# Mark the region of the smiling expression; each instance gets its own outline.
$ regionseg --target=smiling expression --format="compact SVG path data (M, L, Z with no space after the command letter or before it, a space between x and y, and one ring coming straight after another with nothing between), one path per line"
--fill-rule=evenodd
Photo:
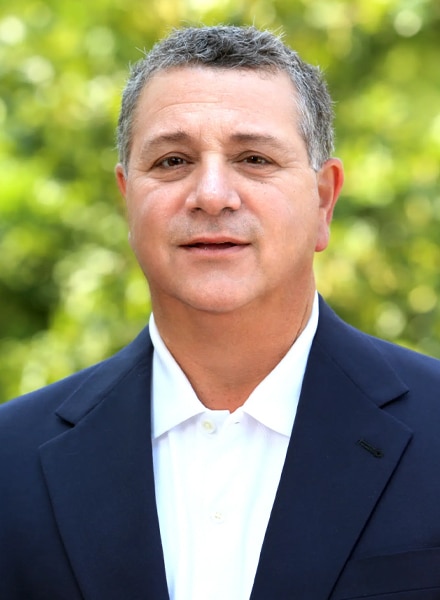
M259 310L288 305L301 296L314 294L313 255L327 246L329 224L342 180L342 167L336 159L328 160L318 174L311 168L305 144L298 129L294 88L286 74L236 69L218 69L202 67L183 67L157 73L145 86L136 109L130 158L126 172L119 164L116 170L118 184L126 202L132 248L149 282L153 306L165 311L179 308L221 313L254 307Z

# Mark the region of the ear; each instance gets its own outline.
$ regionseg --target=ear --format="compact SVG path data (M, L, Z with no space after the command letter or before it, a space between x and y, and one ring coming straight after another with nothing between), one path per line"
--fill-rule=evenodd
M126 197L127 181L125 173L125 169L121 163L118 163L115 168L115 174L118 187L121 193L124 198Z
M330 225L332 218L334 209L342 187L344 179L344 172L342 162L336 158L331 158L324 163L317 175L318 192L320 201L319 212L320 210L320 220L315 251L318 252L323 251L328 245L330 233Z

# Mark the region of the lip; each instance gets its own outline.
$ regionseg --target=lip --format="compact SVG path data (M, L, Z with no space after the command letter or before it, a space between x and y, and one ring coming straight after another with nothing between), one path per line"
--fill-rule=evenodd
M223 236L225 237L202 237L198 237L179 245L184 249L195 253L224 254L238 251L250 245L248 242L234 238Z

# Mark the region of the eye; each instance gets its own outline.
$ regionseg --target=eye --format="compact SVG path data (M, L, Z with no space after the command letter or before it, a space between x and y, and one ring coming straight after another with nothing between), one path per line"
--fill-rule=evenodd
M264 166L267 165L271 164L269 160L264 157L260 155L253 154L248 156L244 157L243 162L247 163L247 164L259 166L260 165Z
M160 168L167 169L171 169L173 168L182 166L187 164L187 161L181 157L177 156L169 156L163 159L162 159L155 164L155 166Z

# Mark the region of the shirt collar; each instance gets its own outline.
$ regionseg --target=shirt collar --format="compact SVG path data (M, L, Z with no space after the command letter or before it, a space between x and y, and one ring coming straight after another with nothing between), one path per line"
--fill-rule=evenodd
M151 314L149 322L149 332L154 347L153 360L152 389L152 436L154 440L167 431L196 415L204 412L205 408L196 395L188 379L164 343L158 331L153 314Z
M311 314L307 325L283 358L267 376L260 383L253 391L243 406L243 411L267 427L283 435L290 436L293 427L310 349L317 329L319 313L319 300L316 292Z
M318 294L315 294L311 315L305 328L286 354L276 366L254 390L244 404L239 410L247 414L265 426L283 435L290 436L292 430L309 353L317 327L319 312ZM197 397L188 379L171 354L160 336L152 313L149 322L150 335L154 348L152 386L152 435L154 439L187 420L207 410Z

